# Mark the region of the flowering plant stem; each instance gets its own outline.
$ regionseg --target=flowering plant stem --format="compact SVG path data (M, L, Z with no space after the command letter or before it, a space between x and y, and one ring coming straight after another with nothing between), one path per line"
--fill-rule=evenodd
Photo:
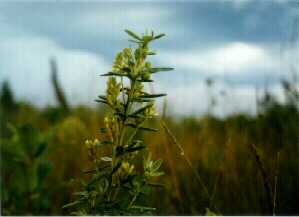
M110 108L110 113L104 118L105 126L101 130L102 134L101 139L87 140L86 143L90 159L94 167L91 180L87 183L83 183L84 191L76 192L77 200L64 206L74 210L73 214L84 215L88 214L111 215L147 214L156 208L139 205L145 202L148 197L152 187L159 185L151 182L152 178L163 175L163 172L159 171L162 164L162 160L152 160L151 155L140 135L141 131L155 132L159 130L145 126L149 119L154 118L157 114L154 106L155 98L164 96L167 94L153 94L147 93L144 87L144 83L153 82L151 78L153 73L172 70L172 68L162 68L152 67L152 64L146 59L150 55L156 55L149 47L149 43L164 36L164 34L156 35L153 32L140 36L126 29L126 33L134 40L129 40L138 45L135 49L129 48L123 49L116 57L111 71L101 76L108 76L106 94L98 97L97 101L106 105ZM109 149L109 155L99 157L98 149ZM144 157L142 169L140 166L140 157Z

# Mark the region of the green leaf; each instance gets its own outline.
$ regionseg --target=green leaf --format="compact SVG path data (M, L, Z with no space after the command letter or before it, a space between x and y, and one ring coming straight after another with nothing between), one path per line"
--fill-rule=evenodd
M143 112L147 109L153 106L152 104L149 104L139 109L132 113L132 115L137 115Z
M165 187L165 185L158 183L149 183L147 184L153 187Z
M69 203L65 205L61 208L64 208L62 209L74 206L78 204L82 203L82 201L76 201Z
M140 97L145 98L156 98L165 96L168 94L148 94L144 95L140 96Z
M164 172L152 172L151 171L150 176L155 177L161 176L164 175Z
M156 53L154 52L148 52L147 55L156 55Z
M153 37L151 36L145 35L144 37L143 35L143 39L142 37L143 42L147 43L151 41L152 39L153 41Z
M154 37L155 40L165 36L165 34L163 33L161 34L160 34Z
M101 157L101 160L107 162L111 162L112 160L112 158L107 156L103 157Z
M136 125L132 123L129 123L125 125L129 126L133 128L137 128L141 130L155 132L159 131L158 130L153 128L143 127L139 127Z
M107 101L101 100L96 99L95 101L101 103L109 105L109 103Z
M99 95L98 98L103 99L101 100L107 101L107 97L103 95Z
M89 171L85 171L83 172L87 174L90 173L94 173L98 171L96 170L87 170ZM105 166L108 167L110 166Z
M107 129L103 127L104 128L100 128L100 132L102 133L106 133L107 131Z
M124 151L128 152L132 152L140 150L146 148L146 146L145 145L141 145L136 147L130 148L128 148Z
M139 79L136 81L141 82L153 82L153 80L149 79Z
M158 129L146 127L141 127L138 129L146 131L157 132L158 130Z
M169 71L174 70L174 68L166 67L161 67L157 68L152 68L150 69L150 73L156 73L162 71Z
M137 41L133 40L130 39L129 41L134 43L141 44L142 42L141 41Z
M81 192L77 192L73 193L73 195L78 196L88 196L88 192L87 191L83 191Z
M217 216L217 214L209 209L210 208L206 208L206 212L205 215L208 216Z
M135 206L132 206L129 208L134 209L147 210L156 210L156 208L150 207L141 206L137 205L133 205Z
M163 162L163 160L161 159L158 160L153 163L152 169L153 171L157 171L161 166Z
M143 141L141 140L133 140L129 145L128 147L134 147L143 143Z
M34 155L34 157L39 157L45 150L47 146L47 144L43 142L44 143L41 143L39 144L37 149Z
M121 164L121 162L118 162L116 166L115 165L112 171L111 174L112 175L120 168Z
M80 216L86 216L87 215L86 211L82 210L77 211L71 212L71 215Z
M139 97L135 97L137 98L133 98L132 101L135 102L154 102L154 101L150 99L146 99Z
M127 117L134 118L145 118L145 116L141 114L137 115L131 114L132 115L128 115Z
M129 77L129 75L124 73L110 72L109 72L105 74L100 75L103 76L116 76L125 77Z
M127 29L124 31L130 36L134 38L139 41L143 40L138 36L138 35L131 31Z

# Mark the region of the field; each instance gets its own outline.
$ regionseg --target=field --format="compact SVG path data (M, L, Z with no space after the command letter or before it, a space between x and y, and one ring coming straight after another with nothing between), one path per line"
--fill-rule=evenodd
M298 183L299 179L299 143L299 115L297 93L286 89L286 94L289 98L286 104L278 104L270 94L260 105L260 113L254 117L244 114L237 114L221 119L208 115L200 117L173 117L167 115L167 107L165 103L163 115L151 123L159 129L158 133L139 134L147 143L154 157L163 159L162 169L166 174L157 179L164 186L157 189L146 199L146 203L158 208L154 214L161 215L201 215L214 213L224 215L262 215L266 214L289 215L295 215L299 213L298 207L299 193ZM107 109L103 106L93 109L84 106L80 106L66 110L63 105L41 109L27 103L15 101L10 86L6 83L2 86L1 97L1 211L3 215L62 215L69 214L68 210L61 207L73 199L73 193L80 190L79 178L88 179L89 174L83 172L88 170L90 166L84 141L91 138L100 138L100 128L104 126L103 117Z

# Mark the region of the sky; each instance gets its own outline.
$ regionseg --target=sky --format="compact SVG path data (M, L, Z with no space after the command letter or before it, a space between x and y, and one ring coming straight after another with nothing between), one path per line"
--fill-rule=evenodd
M155 75L154 91L167 93L168 112L172 114L185 115L197 115L206 113L212 96L216 99L216 104L212 111L215 115L223 116L237 112L255 113L256 93L261 94L265 88L275 94L279 100L283 101L283 93L280 83L280 79L292 80L292 73L299 74L299 45L298 41L299 3L295 1L272 0L258 1L253 0L169 1L30 1L2 1L0 3L0 82L8 80L17 98L28 101L42 107L56 104L54 92L51 85L49 59L54 56L58 64L59 78L69 100L72 105L85 104L96 106L94 99L105 90L105 78L98 76L110 70L115 54L125 47L133 46L129 41L123 29L129 29L139 34L152 30L157 33L165 33L166 37L152 44L153 49L159 54L151 59L155 65L176 68L171 72L165 72ZM210 77L214 82L212 88L207 88L206 81ZM160 108L162 103L161 99L158 103Z

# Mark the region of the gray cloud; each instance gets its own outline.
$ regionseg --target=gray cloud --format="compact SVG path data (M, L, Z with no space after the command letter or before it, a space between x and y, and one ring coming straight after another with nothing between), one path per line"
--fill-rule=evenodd
M204 86L204 80L208 77L213 77L222 86L233 88L236 100L239 96L241 102L247 91L252 92L257 85L269 85L276 89L280 78L289 76L290 64L297 68L298 56L296 40L296 34L293 43L289 43L294 26L292 21L298 16L298 12L291 1L272 1L264 2L252 0L245 1L213 1L171 2L167 1L127 2L75 2L71 3L63 2L46 2L16 3L0 2L0 80L9 79L18 97L27 99L39 105L54 104L54 99L49 79L49 56L57 56L60 72L60 79L64 86L69 97L74 99L74 104L92 102L96 95L103 90L104 82L98 75L109 68L116 52L128 45L127 36L123 33L123 29L130 28L138 32L152 29L157 31L166 33L167 37L153 45L160 55L153 59L156 64L175 67L177 71L154 76L158 81L157 88L170 93L169 99L173 106L178 97L186 99L189 103L180 103L174 110L195 113L206 109L203 103L197 104L192 102L194 92L202 94L201 98L207 98ZM243 102L239 105L244 108L252 108L252 103ZM221 112L228 113L237 107L232 106Z

